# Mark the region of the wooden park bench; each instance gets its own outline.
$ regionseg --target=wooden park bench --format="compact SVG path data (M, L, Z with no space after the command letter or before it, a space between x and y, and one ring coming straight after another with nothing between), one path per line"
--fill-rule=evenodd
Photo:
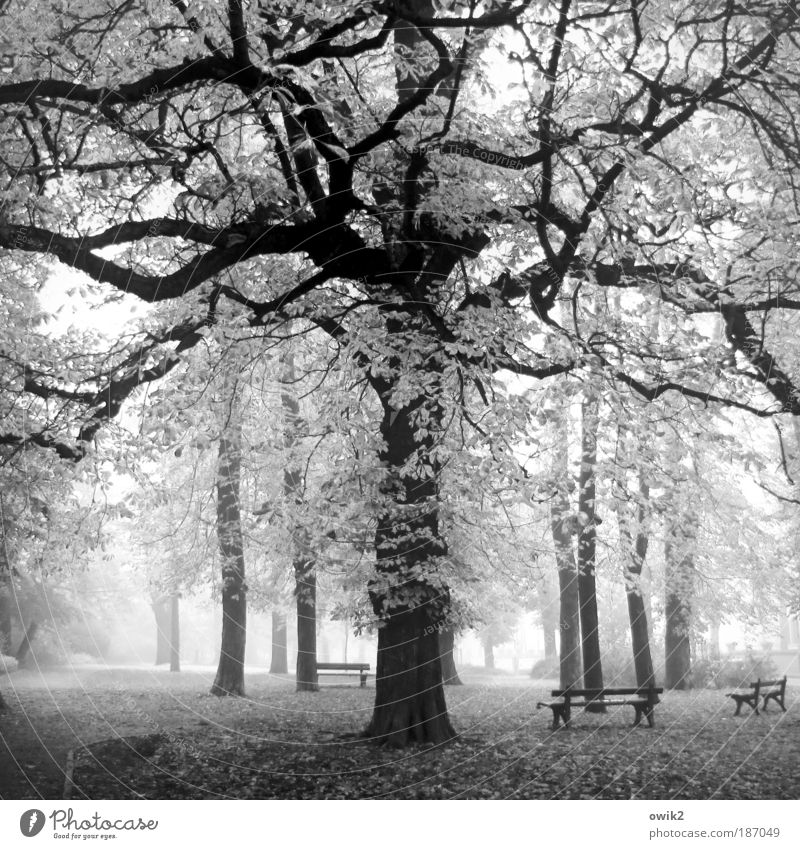
M766 711L769 699L773 699L785 713L786 709L784 703L787 678L785 675L782 679L772 680L758 680L749 684L749 690L725 694L736 702L736 710L734 716L738 716L743 705L746 704L759 715L758 701L763 698L762 708Z
M581 708L586 709L592 706L606 706L629 705L635 708L634 727L640 724L642 716L646 717L649 727L654 727L654 707L659 701L658 696L664 689L651 686L647 688L632 687L628 688L579 689L574 688L555 690L551 691L551 697L558 701L536 703L538 707L549 707L553 713L553 730L557 729L562 719L566 728L570 722L572 708Z
M316 663L318 675L321 672L325 674L341 674L346 675L359 674L361 688L366 687L367 679L371 665L364 663L321 663Z

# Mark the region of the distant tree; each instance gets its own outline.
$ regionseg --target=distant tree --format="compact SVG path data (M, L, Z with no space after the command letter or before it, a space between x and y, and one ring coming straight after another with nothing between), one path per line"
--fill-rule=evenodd
M215 695L245 695L244 669L247 611L247 587L245 581L245 555L242 528L241 488L242 448L242 402L237 378L232 372L233 365L229 363L224 366L221 394L216 492L217 496L217 535L221 561L222 633L219 664L211 692Z

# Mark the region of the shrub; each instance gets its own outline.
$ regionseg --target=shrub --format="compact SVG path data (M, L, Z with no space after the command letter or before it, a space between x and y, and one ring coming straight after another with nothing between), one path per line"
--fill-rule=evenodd
M15 658L0 654L0 674L7 674L13 672L18 668L18 664Z
M764 679L775 679L778 674L777 668L769 656L759 656L749 655L743 658L725 658L709 660L700 660L693 664L692 673L692 686L703 688L732 688L747 687L752 682L759 678Z
M536 679L554 679L558 680L560 677L560 670L558 658L542 658L535 663L532 668L530 673L530 677Z

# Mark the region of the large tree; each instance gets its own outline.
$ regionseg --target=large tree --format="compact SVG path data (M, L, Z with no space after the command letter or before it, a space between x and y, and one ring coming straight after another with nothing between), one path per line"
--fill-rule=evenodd
M766 198L790 210L795 188L783 175L797 163L796 2L655 4L491 1L483 9L454 2L438 10L423 2L300 4L288 24L277 3L228 4L224 18L202 3L191 10L182 2L160 3L161 22L137 3L98 15L96 4L26 6L13 0L3 7L10 80L0 88L5 147L1 243L16 264L33 255L44 281L55 263L82 275L72 298L100 304L126 295L150 306L143 323L102 351L93 339L72 335L66 355L23 345L27 324L15 323L3 352L8 394L19 414L3 426L0 442L8 447L37 446L75 460L85 456L103 426L142 385L164 378L209 331L224 300L257 335L298 314L323 330L364 370L379 401L383 471L371 599L381 628L373 735L386 743L438 742L450 736L433 626L448 603L438 567L448 552L439 521L440 438L449 426L447 397L479 408L492 372L507 369L539 379L582 369L587 358L648 400L678 390L685 404L721 401L767 413L800 411L791 375L778 368L750 314L793 311L799 305L779 267L797 259L787 227L763 221ZM560 297L582 304L587 281L668 300L682 313L718 312L726 321L725 339L740 355L726 372L744 364L778 403L772 406L737 379L719 384L695 359L696 346L678 353L687 367L666 375L641 348L618 369L608 350L626 339L622 327L584 332L558 324L550 312ZM517 86L493 102L485 96L500 75ZM546 355L541 336L564 343L559 356ZM506 47L492 36L503 27L514 43Z

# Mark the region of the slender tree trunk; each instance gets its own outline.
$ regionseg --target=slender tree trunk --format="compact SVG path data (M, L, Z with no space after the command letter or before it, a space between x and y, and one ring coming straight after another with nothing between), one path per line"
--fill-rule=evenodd
M170 598L170 672L180 672L180 627L179 604L180 595L174 592Z
M20 666L25 666L31 647L32 642L39 627L37 622L31 621L25 631L24 636L15 654L15 658Z
M557 594L552 577L548 573L539 584L538 592L539 612L542 625L545 659L554 659L557 655L557 646L556 635L559 625L559 608Z
M10 655L12 640L13 581L6 529L6 520L4 504L0 493L0 655Z
M286 674L288 670L287 643L287 625L286 616L283 611L273 610L271 617L272 645L270 669L269 670L270 674Z
M293 559L297 621L296 691L315 691L319 689L317 666L316 565L308 541L308 534L302 523L302 511L304 503L304 483L301 463L291 454L301 439L300 406L292 388L296 379L292 351L286 351L281 358L281 401L284 414L284 447L289 455L284 473L284 491L287 503L292 506L293 542L294 546Z
M369 586L373 610L379 620L375 706L367 734L384 745L400 747L413 743L442 743L456 735L448 718L443 686L438 632L449 608L449 595L443 585L435 583L438 570L438 559L448 552L440 534L436 469L413 476L402 471L418 447L412 415L425 402L418 400L398 409L390 404L392 385L372 376L372 381L383 403L381 430L385 446L379 458L388 474L382 488L387 500L379 516L376 531L376 573ZM435 410L428 425L429 439L441 420ZM391 332L397 323L390 320L387 324Z
M244 695L244 664L246 640L246 595L244 550L240 509L241 453L241 413L235 381L226 381L226 414L223 418L219 444L217 490L217 530L222 570L222 635L219 664L211 693L219 696Z
M547 627L543 628L543 634L545 657L546 660L553 660L557 655L557 648L556 633L554 629Z
M692 605L695 567L694 563L695 519L688 511L683 516L672 514L673 523L665 542L665 686L670 689L688 689L691 685L691 647Z
M578 588L578 571L573 548L574 517L566 487L569 477L568 454L569 435L565 415L560 412L549 415L556 425L556 440L554 445L553 464L555 491L550 502L550 520L558 575L559 591L559 651L560 685L563 689L579 685L582 677L580 626L580 602Z
M11 577L9 573L5 568L5 565L0 558L0 655L9 655L11 650L12 636L12 590Z
M649 495L649 487L644 472L640 469L638 484L638 504L636 508L636 527L635 538L630 524L631 520L627 503L618 506L618 514L623 555L623 568L629 617L633 655L637 686L644 687L656 684L650 642L649 622L642 585L642 575L649 544L649 536L647 523Z
M709 657L714 660L719 660L721 655L720 646L720 621L716 618L712 618L710 624L709 653Z
M581 461L579 481L578 524L578 587L580 606L584 683L585 688L602 689L603 683L596 589L596 529L597 525L596 504L596 486L595 471L597 459L597 436L599 424L599 399L591 387L584 397L582 405L582 428ZM594 705L591 712L604 712L605 708L600 705Z
M484 637L482 641L484 657L484 667L489 670L494 670L495 668L494 646L489 638Z
M439 633L439 642L442 670L443 681L445 685L462 685L456 666L454 656L454 648L455 636L453 630L448 627L443 627Z
M315 691L319 690L317 666L316 574L314 561L298 557L295 562L296 601L297 609L297 638L296 687L297 691Z
M160 665L170 663L170 635L171 627L170 618L169 599L166 597L161 597L153 601L152 606L156 622L156 656L155 665Z

